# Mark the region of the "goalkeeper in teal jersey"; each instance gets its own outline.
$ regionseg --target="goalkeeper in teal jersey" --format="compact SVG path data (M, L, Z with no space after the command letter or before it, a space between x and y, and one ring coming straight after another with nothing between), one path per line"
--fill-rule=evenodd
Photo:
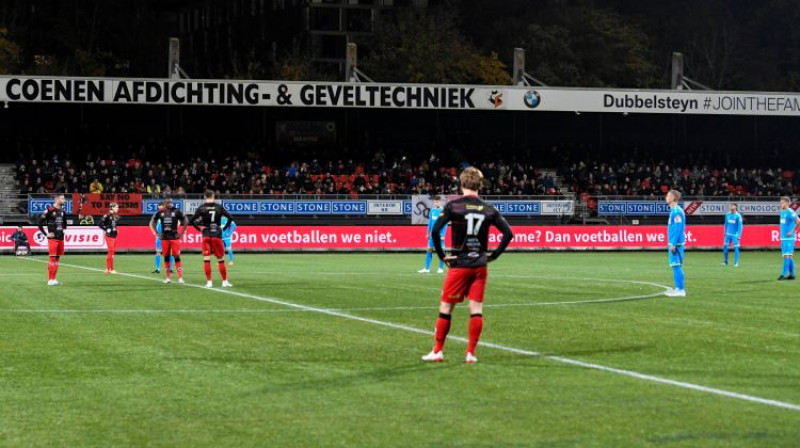
M670 297L686 297L685 284L685 279L682 267L684 258L684 248L686 239L685 235L686 223L685 213L678 203L681 197L681 193L675 190L670 190L667 194L665 199L671 210L668 222L668 248L669 262L673 272L675 288L668 291L664 294Z
M235 221L232 221L225 231L223 229L222 237L225 250L228 254L229 258L229 265L234 265L234 255L232 249L232 236L237 227ZM227 222L228 218L223 216L221 219L221 224L224 229Z
M724 240L723 253L724 257L723 266L728 266L728 260L729 246L733 245L734 251L734 266L739 267L740 244L740 240L743 229L743 221L742 217L738 212L738 205L733 202L730 206L730 212L725 215L724 230Z
M429 273L434 249L432 234L433 227L441 215L442 211L441 197L437 195L434 199L434 208L430 210L429 221L426 234L428 242L425 265L423 269L419 270L418 273ZM445 224L442 228L440 232L441 241L444 242L445 240L448 224ZM444 273L444 261L440 260L439 263L438 273Z
M795 211L790 208L791 202L791 198L785 196L780 198L780 225L781 247L783 258L783 269L782 274L778 279L779 281L795 279L795 273L793 255L795 243L796 233L800 224L800 219Z

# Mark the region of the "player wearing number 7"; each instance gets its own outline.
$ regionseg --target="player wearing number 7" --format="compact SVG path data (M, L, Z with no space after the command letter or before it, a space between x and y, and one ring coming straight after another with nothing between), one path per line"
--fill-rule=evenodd
M223 235L232 222L232 217L226 209L220 204L215 201L215 193L209 190L205 192L205 203L198 207L193 216L191 217L190 222L197 230L203 233L202 247L204 263L204 269L207 281L206 287L209 288L213 287L211 276L211 267L210 263L212 253L217 258L219 271L222 279L222 288L232 287L227 278L227 270L224 259L224 252ZM222 223L223 217L228 219L224 227ZM202 230L198 225L198 220L202 226Z
M470 312L469 337L465 360L468 364L476 362L475 351L483 326L482 305L488 275L487 263L496 260L506 248L513 238L512 230L494 206L482 201L477 195L483 180L482 172L473 167L468 167L459 175L463 197L448 202L432 230L433 243L438 256L450 267L445 278L435 333L435 345L430 353L422 357L423 361L443 362L443 347L450 328L451 316L456 304L461 303L467 298ZM496 226L503 235L500 244L491 254L487 254L489 226ZM440 231L450 222L452 233L451 237L452 247L450 256L445 256Z

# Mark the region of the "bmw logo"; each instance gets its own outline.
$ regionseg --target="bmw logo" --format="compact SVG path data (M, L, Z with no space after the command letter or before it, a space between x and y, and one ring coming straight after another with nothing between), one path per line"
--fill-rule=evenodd
M541 101L541 95L536 91L530 90L525 93L524 98L524 102L527 107L532 109L537 108Z

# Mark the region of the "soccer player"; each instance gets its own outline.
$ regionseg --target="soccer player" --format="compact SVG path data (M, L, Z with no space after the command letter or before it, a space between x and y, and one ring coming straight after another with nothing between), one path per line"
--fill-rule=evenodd
M222 236L225 250L228 254L229 258L229 264L232 266L234 263L234 255L232 249L232 236L235 231L237 227L235 221L230 220L230 225L227 224L229 221L227 217L222 217L221 225L227 230L224 230Z
M685 284L685 278L682 266L684 257L685 233L686 220L684 210L677 204L681 197L681 193L675 190L670 190L664 199L671 209L668 222L668 241L669 263L672 268L675 285L675 288L667 291L665 295L671 297L686 297Z
M738 206L735 202L730 205L730 212L725 215L724 230L724 240L723 253L724 257L723 266L728 266L728 260L729 246L733 244L734 250L734 266L739 267L740 240L743 229L743 221L742 217L738 212Z
M180 256L180 241L183 237L187 229L187 219L181 211L173 207L171 198L164 199L164 208L156 212L152 217L149 225L154 236L160 239L162 244L165 264L166 276L164 283L168 284L171 283L171 264L167 261L169 257L174 257L175 269L180 284L184 284L182 264ZM160 224L160 231L157 230L157 223Z
M66 215L63 207L66 202L64 194L55 194L53 205L48 207L45 211L39 218L38 227L40 232L47 237L48 241L49 260L48 265L48 286L55 286L60 284L57 279L60 257L64 255L64 237L67 226Z
M495 207L482 201L477 195L484 179L481 171L473 167L467 167L460 175L460 181L463 197L448 202L432 230L434 247L440 260L448 264L449 268L444 283L435 333L435 345L430 353L422 357L423 361L441 362L444 358L443 349L450 327L452 313L456 305L467 299L470 313L468 346L466 352L465 363L476 363L475 351L483 326L482 306L488 273L486 264L497 259L511 242L513 235L511 228ZM491 254L487 254L489 227L493 225L498 228L503 235L500 244ZM441 231L448 222L452 222L452 242L451 255L446 257L442 246Z
M441 197L437 195L434 199L434 208L430 210L429 221L426 236L428 241L428 245L426 254L425 267L417 272L419 273L429 273L432 260L433 253L435 249L433 244L432 231L435 224L440 217L442 212ZM440 236L441 241L445 241L448 224L445 224L442 228ZM444 261L440 259L437 273L442 274L444 271Z
M202 242L204 265L204 269L207 281L206 288L213 288L211 265L210 266L212 253L216 257L220 274L222 279L222 288L233 287L227 280L227 271L224 258L224 244L222 238L228 226L223 227L221 223L223 217L227 218L227 223L233 223L232 218L228 211L220 204L215 201L215 193L209 190L204 193L205 203L198 207L189 222L199 231L202 232L203 238ZM198 221L201 221L202 229L198 226Z
M162 257L162 245L160 237L155 237L155 269L152 273L156 274L160 274L160 270ZM162 229L160 221L158 221L156 229L157 233L160 234ZM158 211L162 211L164 208L163 203L160 203L157 208ZM174 267L174 257L170 257L170 265Z
M791 198L785 196L780 198L780 206L781 210L780 215L781 248L783 257L783 269L782 274L778 279L779 281L795 279L795 273L793 257L795 242L795 235L800 224L800 219L795 211L790 208L791 202Z
M120 218L118 213L119 211L119 206L115 203L111 203L109 213L106 213L102 218L99 227L104 230L105 234L108 251L106 261L106 274L118 274L114 267L115 243L118 234L117 223Z

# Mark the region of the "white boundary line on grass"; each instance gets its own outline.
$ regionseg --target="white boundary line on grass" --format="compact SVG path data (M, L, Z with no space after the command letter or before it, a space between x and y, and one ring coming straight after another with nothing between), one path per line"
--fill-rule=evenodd
M784 409L800 412L800 405L700 385L622 369L610 367L559 356L545 355L541 353L483 341L479 344L484 347L526 356L535 357L584 368L617 374L649 382L674 386L680 388ZM284 306L291 308L362 322L428 336L432 336L434 332L405 325L357 316L337 311L294 303L279 299L259 296L227 289L207 289L200 285L187 284L183 285L170 285L170 287L177 287L194 288ZM117 275L151 281L162 281L158 279L135 274L120 273ZM104 272L104 270L77 265L63 264L61 266L96 272ZM453 336L449 338L463 343L469 342L464 338ZM45 262L38 260L30 260L41 263Z

